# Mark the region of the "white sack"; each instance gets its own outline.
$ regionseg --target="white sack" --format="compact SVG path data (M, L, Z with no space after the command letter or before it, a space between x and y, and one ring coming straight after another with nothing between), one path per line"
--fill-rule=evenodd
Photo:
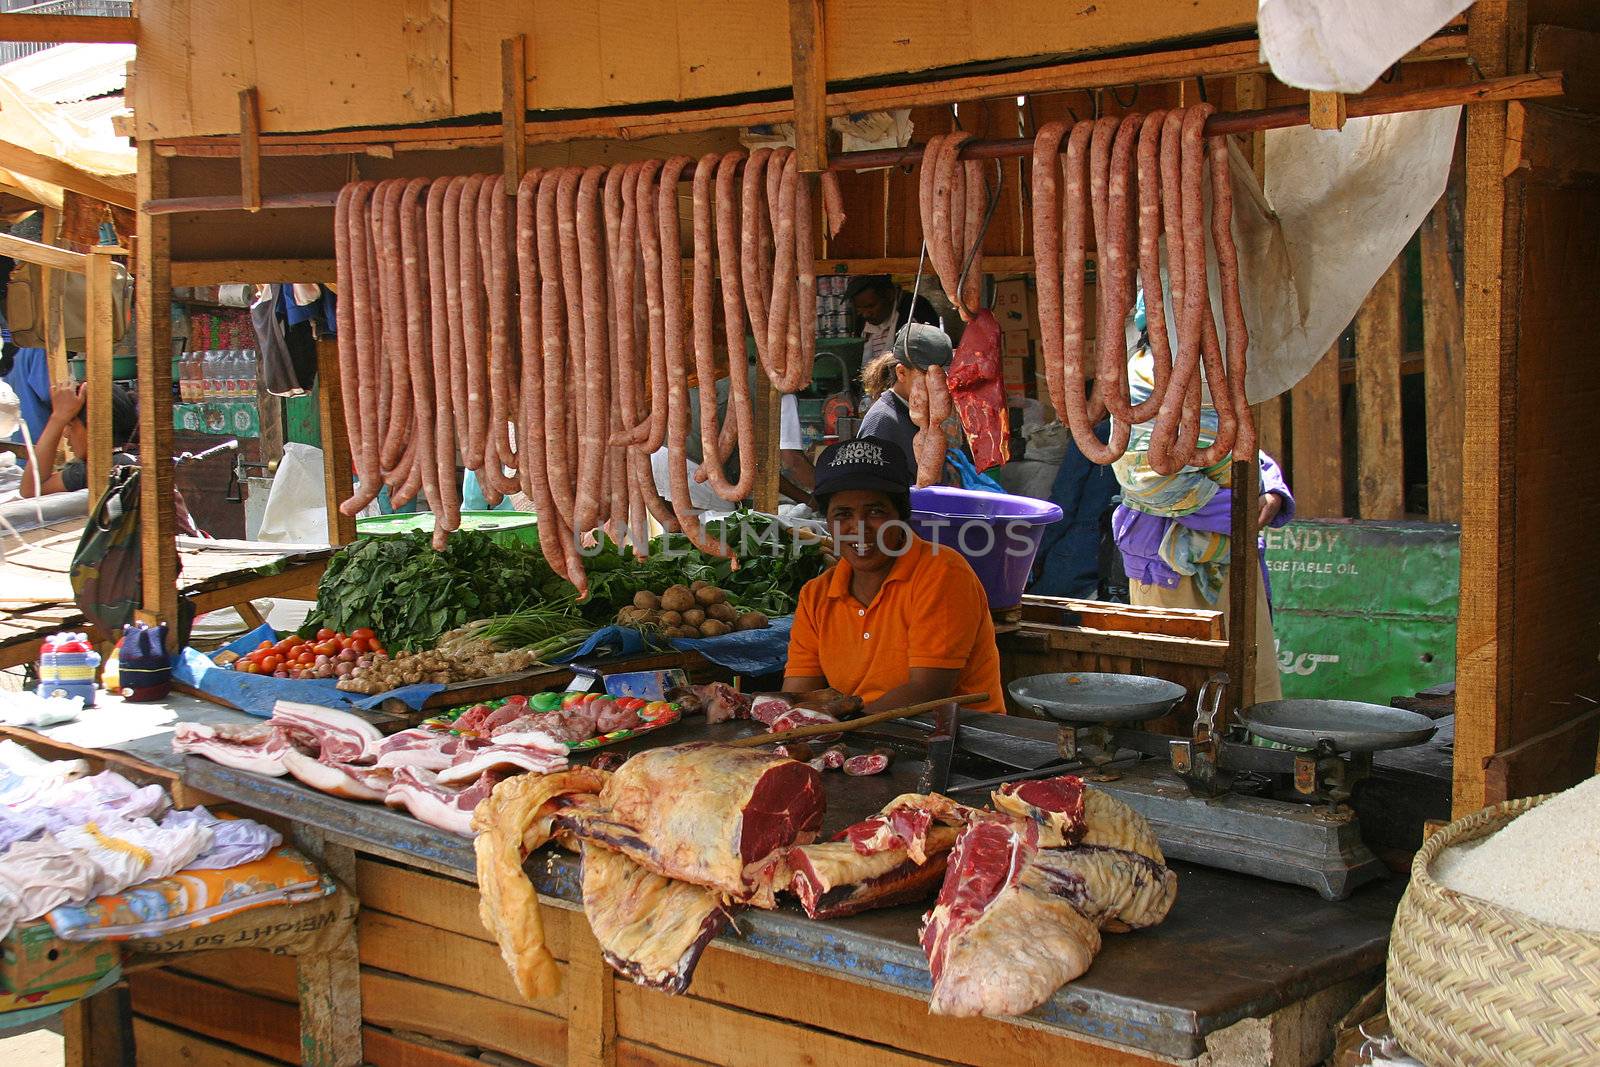
M1393 64L1432 35L1471 4L1469 0L1281 0L1259 0L1258 29L1262 53L1277 80L1300 89L1362 93Z
M319 448L301 443L289 442L284 445L284 453L274 475L256 540L264 541L325 546L329 541L323 478L323 453Z

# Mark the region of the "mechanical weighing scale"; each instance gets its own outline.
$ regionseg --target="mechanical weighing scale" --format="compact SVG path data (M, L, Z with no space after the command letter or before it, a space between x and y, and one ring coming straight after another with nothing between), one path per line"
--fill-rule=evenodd
M1312 888L1331 901L1345 898L1359 885L1383 877L1387 870L1361 839L1358 821L1349 803L1356 785L1371 774L1373 752L1425 743L1437 727L1422 714L1358 702L1331 700L1280 700L1253 705L1237 715L1238 725L1224 733L1217 727L1227 675L1213 676L1200 691L1196 720L1189 736L1164 735L1138 726L1167 715L1187 691L1164 679L1112 674L1067 673L1015 678L1007 688L1017 704L1057 721L1057 749L1068 765L1076 765L1086 779L1146 816L1168 856ZM1249 741L1246 732L1282 747L1262 747Z

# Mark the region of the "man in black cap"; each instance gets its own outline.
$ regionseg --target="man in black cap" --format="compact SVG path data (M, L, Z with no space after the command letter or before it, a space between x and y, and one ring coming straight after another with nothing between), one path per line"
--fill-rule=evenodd
M846 300L861 321L861 334L865 340L863 363L868 362L888 351L899 329L914 321L939 326L940 319L933 305L924 297L904 291L887 275L864 275L854 277L845 291Z
M891 351L868 365L862 372L863 383L868 393L875 398L862 419L857 437L875 436L894 442L905 456L914 456L913 442L918 429L910 416L909 403L912 374L936 365L948 367L952 358L952 347L948 337L940 328L914 322L900 330Z
M999 658L985 591L970 565L958 551L929 544L910 529L912 473L905 454L893 442L869 435L831 446L818 458L815 497L828 522L839 562L802 589L791 632L783 691L803 693L826 686L861 697L867 713L960 694L986 693L989 697L974 708L1003 713Z

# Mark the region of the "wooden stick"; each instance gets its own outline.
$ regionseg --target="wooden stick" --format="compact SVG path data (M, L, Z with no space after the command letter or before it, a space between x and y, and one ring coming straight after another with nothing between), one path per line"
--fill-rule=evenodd
M1560 96L1565 92L1562 72L1506 76L1463 85L1430 87L1347 99L1347 116L1351 118L1424 110L1466 104ZM1238 134L1305 125L1310 122L1309 105L1295 105L1244 112L1215 114L1205 125L1204 135ZM843 153L830 158L829 170L854 171L920 163L925 146L913 145L906 148ZM139 210L150 215L243 210L238 196L196 196L192 197L155 199L143 202ZM1030 137L1010 140L968 141L961 148L959 159L999 159L1031 156L1034 142ZM332 208L338 194L336 190L273 195L261 198L263 208ZM687 166L680 177L686 182L693 176L694 164Z
M983 692L927 701L838 723L817 724L784 731L743 738L727 743L736 747L754 747L827 734L851 731L882 722L903 718L951 704L966 705L983 702L989 699L989 693Z

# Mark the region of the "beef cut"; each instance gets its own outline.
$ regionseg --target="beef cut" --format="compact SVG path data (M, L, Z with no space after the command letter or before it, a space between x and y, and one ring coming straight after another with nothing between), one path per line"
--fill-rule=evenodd
M841 766L846 775L859 776L869 776L882 773L888 769L895 755L894 750L880 747L871 752L847 758Z
M848 840L815 843L791 849L786 860L791 873L788 889L797 897L808 916L814 919L830 919L855 914L861 911L924 899L936 890L946 870L946 859L960 831L956 827L934 826L922 838L923 860L913 860L904 846L891 847L863 856Z
M582 846L582 887L584 912L606 960L618 973L639 984L676 995L687 989L704 948L726 924L730 916L715 890L667 878L651 871L622 854L586 841Z
M801 694L772 693L755 695L751 704L750 717L774 730L778 729L774 721L780 717L796 709L827 717L818 721L839 720L859 713L863 705L860 697L844 694L830 687ZM793 725L806 725L802 721Z
M818 774L807 765L764 751L700 742L638 752L616 771L595 803L576 806L562 816L579 838L618 850L657 874L719 890L727 900L743 903L770 896L770 880L777 872L771 860L792 845L814 841L826 805Z
M174 727L172 746L176 752L204 757L223 766L269 776L282 776L288 773L282 758L292 747L280 729L268 723L242 725L177 722Z
M1046 847L1077 844L1087 830L1084 783L1077 776L1066 775L1048 779L1005 783L990 796L996 810L1035 822L1040 827L1040 844Z
M750 718L752 699L750 694L743 693L726 683L716 682L703 685L679 687L666 693L666 699L678 703L684 714L691 714L697 711L704 713L708 724L715 724L737 718L742 719Z

